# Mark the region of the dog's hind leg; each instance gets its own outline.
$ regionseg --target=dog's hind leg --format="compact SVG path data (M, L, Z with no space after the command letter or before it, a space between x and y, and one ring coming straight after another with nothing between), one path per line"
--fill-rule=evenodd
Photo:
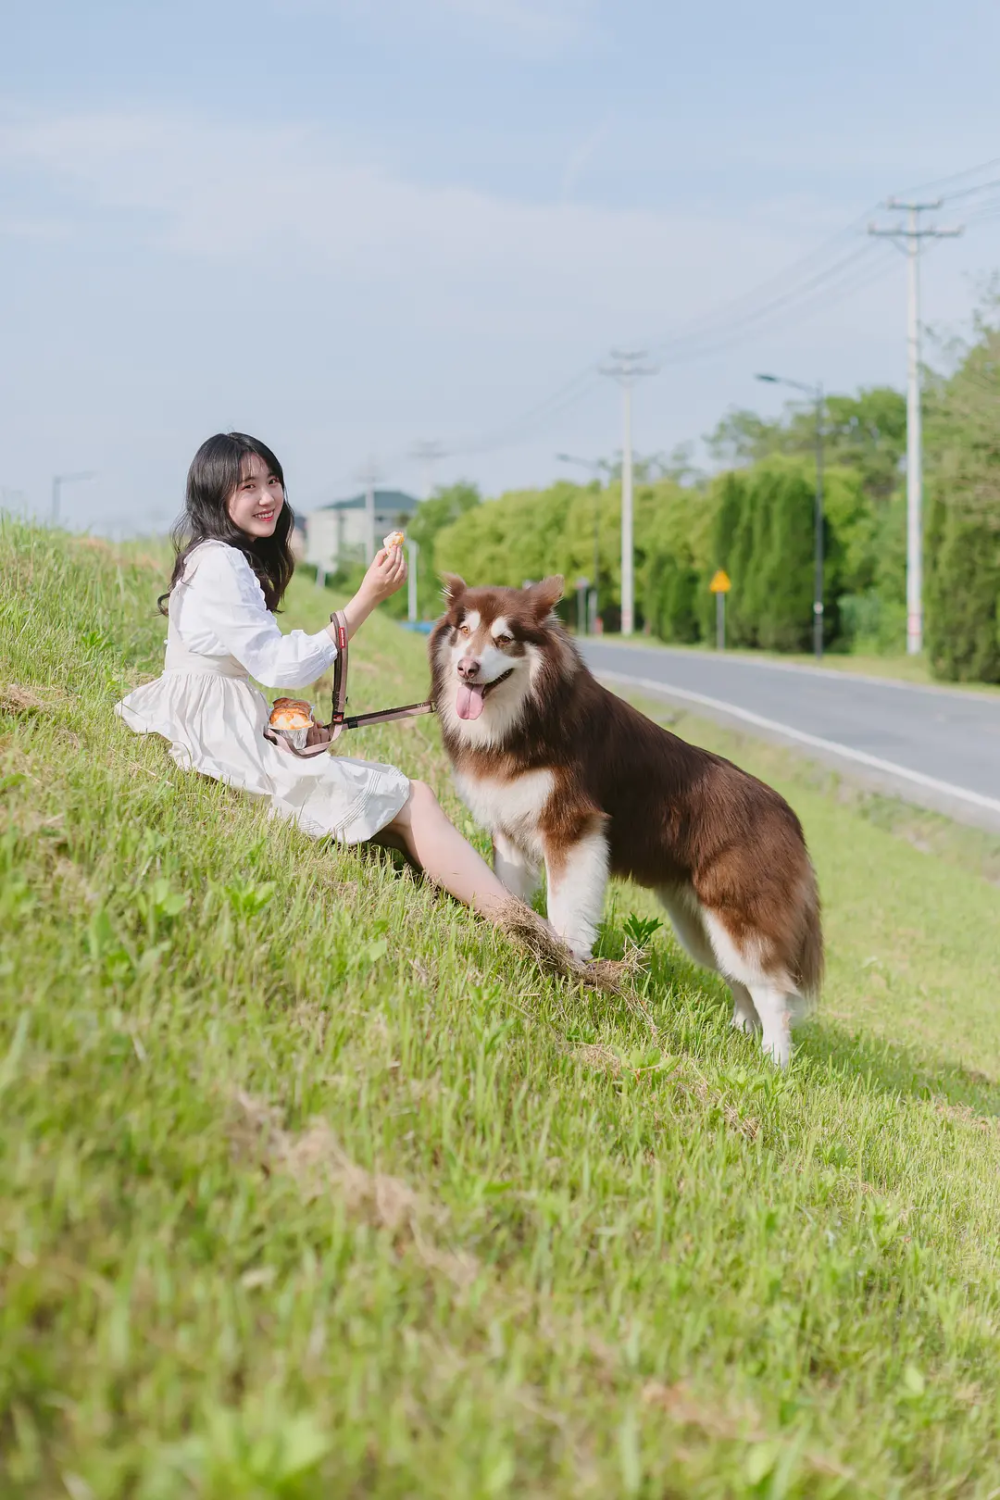
M493 834L493 864L494 872L505 887L515 896L529 905L541 881L539 867L528 859L504 834L498 831Z
M750 986L751 997L762 1024L762 1050L771 1055L776 1065L783 1068L789 1063L791 1055L792 996L781 986L772 982L765 981Z
M708 969L722 974L729 986L733 997L732 1027L751 1036L761 1030L761 1019L757 1012L749 988L722 967L706 926L701 906L691 888L678 887L658 889L657 895L669 914L679 941L684 949L695 962Z
M694 962L710 970L718 971L718 962L702 917L700 904L690 887L658 888L656 895L668 912L678 940L683 948Z
M788 1065L791 1055L791 1024L795 999L794 985L783 970L780 959L768 951L769 945L759 932L735 936L719 913L705 909L705 926L717 957L717 967L731 985L734 995L734 1023L746 1031L745 1006L739 991L747 996L760 1023L762 1048L780 1068Z
M734 1002L732 1020L733 1028L752 1036L761 1031L761 1019L757 1011L751 994L747 987L738 981L730 979L729 983Z
M591 828L571 844L559 844L546 849L548 917L553 929L581 960L590 960L602 911L608 876L609 855L608 842L601 826Z

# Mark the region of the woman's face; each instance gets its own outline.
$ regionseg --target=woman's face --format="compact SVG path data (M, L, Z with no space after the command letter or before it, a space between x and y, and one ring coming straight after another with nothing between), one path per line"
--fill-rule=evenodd
M236 490L227 501L227 511L230 519L239 530L254 538L265 538L273 535L283 501L283 489L280 479L270 471L258 454L250 454L248 467L244 467L243 476Z

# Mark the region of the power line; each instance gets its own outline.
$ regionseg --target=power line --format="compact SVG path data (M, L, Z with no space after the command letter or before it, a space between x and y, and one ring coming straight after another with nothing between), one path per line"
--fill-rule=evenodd
M873 211L867 210L826 241L740 295L679 325L671 333L649 343L647 347L666 365L712 357L796 317L811 316L833 306L887 274L889 262L870 247L847 248ZM522 413L460 444L449 445L448 452L458 456L476 456L514 445L563 414L593 392L600 383L600 365L595 361ZM1000 167L998 157L924 186L956 187L948 198L972 198L1000 187L1000 177L961 187L971 177ZM969 222L986 222L1000 213L1000 198L970 205Z
M915 197L921 194L932 192L938 193L951 184L962 181L979 173L1000 168L1000 157L996 157L957 173L925 182L909 189L904 196L909 197Z
M790 316L807 316L835 305L849 295L876 280L888 269L888 258L870 253L870 246L858 250L805 286L727 323L708 325L698 337L679 335L671 351L660 354L664 363L687 362L721 352L765 331L779 327Z
M451 451L459 455L470 455L490 451L507 446L516 441L530 428L559 414L596 388L599 383L597 363L589 366L546 398L516 418L487 432L467 443L453 447Z
M683 324L664 337L649 342L648 348L669 363L705 357L728 349L746 337L764 330L758 326L781 321L785 315L818 311L859 290L884 273L885 266L880 264L874 277L867 274L867 261L874 259L868 246L854 248L827 265L830 256L847 247L875 209L874 204L819 246L739 296ZM511 446L532 430L566 411L596 388L598 369L596 363L585 368L549 396L509 422L451 450L469 456ZM715 340L711 348L699 347L705 339ZM861 279L852 274L860 266L866 273Z
M752 293L681 327L672 338L652 347L658 352L664 351L664 363L693 360L721 352L762 331L762 326L782 321L782 315L816 312L874 280L887 269L879 256L866 244L779 297L727 320L725 314L751 299ZM514 420L468 443L453 448L451 452L472 455L496 450L520 441L532 429L550 421L596 389L598 369L592 365L551 395ZM868 274L872 260L878 261L875 278ZM852 274L860 266L866 271L862 278ZM761 285L770 286L775 277ZM829 291L840 294L831 298Z
M430 497L433 487L433 475L435 462L448 455L448 451L441 443L434 441L416 441L409 452L409 456L419 462L423 470L424 475L422 488L424 492L422 498L426 499Z
M951 203L972 197L978 194L1000 186L1000 178L994 178L985 182L947 194L940 195L940 202L945 203Z
M1000 195L980 203L973 205L964 218L967 225L985 222L995 217L1000 206Z
M650 344L650 349L657 352L679 342L732 329L732 324L760 321L794 303L795 298L818 290L868 254L868 247L857 249L833 264L817 270L814 275L803 281L804 273L817 266L837 248L845 245L863 224L870 213L871 208L847 225L828 241L734 299L682 325L670 335ZM468 455L492 451L519 441L529 429L560 415L597 387L599 370L596 362L588 366L546 398L509 422L451 450ZM781 287L781 294L762 305L754 305L760 297Z
M836 273L845 262L841 261L824 267L822 263L854 242L854 238L874 210L874 205L819 246L778 271L744 293L680 325L660 339L651 341L649 347L654 350L671 345L680 338L697 333L707 324L714 324L752 315L759 310L754 306L761 296L768 297L772 290L778 291L777 301L781 301ZM818 267L802 286L802 277ZM856 249L846 257L847 262L857 257Z

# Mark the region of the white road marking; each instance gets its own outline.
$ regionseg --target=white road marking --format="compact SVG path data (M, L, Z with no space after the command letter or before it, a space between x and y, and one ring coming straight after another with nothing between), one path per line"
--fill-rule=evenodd
M712 709L803 744L905 780L927 789L1000 815L1000 800L941 780L904 766L772 720L722 700L651 679L623 674L598 668L596 675L609 680L678 698Z
M733 652L727 654L727 664L736 663L765 671L771 670L832 680L842 683L860 682L917 694L928 694L1000 706L1000 694L988 691L980 692L947 684L911 681L898 678L889 678L870 673L816 666ZM657 647L628 645L613 641L602 641L599 648L615 651L635 650L650 653L656 652L664 659L680 657L686 661L710 660L712 655L695 650L685 651L674 647L662 653Z

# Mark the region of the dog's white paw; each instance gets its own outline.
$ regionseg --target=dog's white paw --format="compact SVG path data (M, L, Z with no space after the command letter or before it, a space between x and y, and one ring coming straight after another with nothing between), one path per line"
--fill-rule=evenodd
M556 936L563 942L577 960L586 963L591 961L593 955L594 933L571 928L561 931L559 925L555 923L551 923Z

